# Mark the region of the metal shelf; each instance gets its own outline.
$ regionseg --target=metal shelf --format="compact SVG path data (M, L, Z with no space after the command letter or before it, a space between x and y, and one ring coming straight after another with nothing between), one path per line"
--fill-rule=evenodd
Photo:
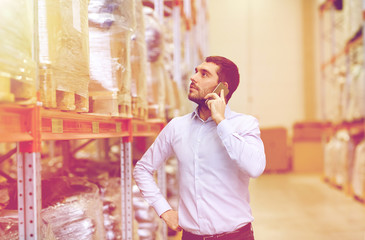
M0 103L0 142L17 142L18 194L19 239L40 239L40 223L41 219L40 215L41 205L41 170L40 166L41 156L41 141L46 140L63 140L84 139L107 138L120 138L121 156L121 174L122 212L123 224L122 229L123 239L132 239L132 190L131 143L134 137L145 137L156 136L165 125L164 121L149 121L127 118L103 116L97 116L89 114L84 114L46 109L36 105L30 105L24 106L16 104Z
M128 141L132 141L133 137L156 136L161 130L165 124L165 121L145 120L118 117L100 116L55 110L45 109L41 107L32 105L27 106L23 106L15 104L0 104L0 142L32 142L37 145L36 141L49 140L67 140L78 139L101 138L123 137ZM40 150L39 146L35 146L33 150Z

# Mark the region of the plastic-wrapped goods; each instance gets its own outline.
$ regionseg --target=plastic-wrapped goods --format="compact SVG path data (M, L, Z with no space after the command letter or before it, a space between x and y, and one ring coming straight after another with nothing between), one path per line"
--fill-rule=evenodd
M325 87L325 113L326 119L332 122L337 123L341 122L344 118L344 110L346 106L344 100L343 96L344 92L344 87L346 82L345 75L345 68L344 70L345 65L340 65L343 67L337 67L334 70L334 66L327 66L325 70L325 83L324 81Z
M359 28L362 28L363 22L363 1L361 0L341 0L343 1L344 9L343 8L344 14L344 24L343 22L344 27L346 40L348 40L356 33Z
M154 14L154 12L151 8L145 7L144 9L145 31L145 36L147 48L147 88L148 110L148 118L153 119L165 119L165 77L164 60L163 56L164 48L163 44L164 40L163 34L163 29L157 18Z
M46 179L42 181L42 190L41 231L42 239L59 240L77 239L94 240L105 239L105 234L103 226L103 211L98 188L95 184L88 182L84 179L78 178L61 178L56 178ZM6 211L11 210L15 211L16 218L9 214L0 218L0 239L18 239L18 232L16 183L9 185L9 190L10 201ZM8 223L8 225L3 224L3 220Z
M100 195L103 206L103 217L104 221L103 223L105 231L105 240L116 240L122 238L121 227L121 211L121 193L120 189L121 185L120 181L120 177L114 177L116 176L120 176L119 165L112 163L107 164L99 162L87 161L78 160L76 165L73 167L72 172L75 175L86 178L91 182L95 184L99 187Z
M364 117L365 113L365 90L364 71L363 67L364 59L363 50L364 52L363 42L361 41L350 47L349 50L350 65L349 70L347 77L348 85L348 97L347 95L348 102L346 108L346 120L350 121Z
M34 28L33 19L33 12L31 8L31 2L27 0L1 0L0 17L0 73L0 101L11 102L15 100L24 103L33 103L36 101L35 80L35 62L32 57L33 41L33 32Z
M131 86L130 73L130 48L131 34L135 24L134 15L134 1L130 0L90 0L89 7L89 33L90 55L90 82L89 86L90 104L90 112L100 114L116 116L119 115L126 117L131 117L131 97L130 90Z
M165 74L165 80L166 85L165 94L166 104L165 104L167 119L171 119L179 115L178 99L174 91L174 85L173 74L174 70L173 59L174 50L173 35L172 21L168 21L165 17L163 26L164 30L164 49L163 53Z
M352 183L353 194L363 200L365 200L365 141L363 141L356 147L354 165Z
M325 172L325 176L329 177L330 181L334 184L338 186L347 188L350 183L351 183L353 167L354 159L354 152L355 146L354 142L351 138L347 130L339 130L336 134L325 147L325 152L324 160L325 164L324 168Z
M158 239L157 237L157 233L159 226L157 216L155 212L151 206L144 200L137 186L133 184L133 206L135 213L135 219L137 220L138 224L138 233L140 240L153 240Z
M42 183L42 188L43 208L41 212L41 216L44 222L48 223L57 240L58 239L92 239L96 240L105 238L105 234L103 226L102 204L100 199L99 190L96 185L79 178L57 178L53 179L45 180Z
M88 97L89 71L89 44L88 21L88 4L89 0L38 0L38 7L39 49L39 85L40 99L45 107L52 108L57 108L63 110L75 110L81 112L88 112L89 108Z
M5 210L0 213L0 239L9 240L19 240L18 223L18 211L16 210ZM49 225L49 224L43 221L41 225L40 234L41 238L39 239L53 240L57 240Z
M106 240L113 240L122 239L121 224L122 220L121 219L122 208L121 210L121 185L120 178L110 178L104 181L100 182L99 186L101 194L103 204L104 226L106 234Z
M145 26L143 14L143 6L141 0L135 0L135 17L136 25L134 30L131 36L131 78L132 82L131 84L132 106L132 115L137 118L146 119L147 117L147 96L146 73L147 56L146 53L145 30Z
M13 240L19 240L18 231L18 214L17 210L5 210L0 213L0 239Z

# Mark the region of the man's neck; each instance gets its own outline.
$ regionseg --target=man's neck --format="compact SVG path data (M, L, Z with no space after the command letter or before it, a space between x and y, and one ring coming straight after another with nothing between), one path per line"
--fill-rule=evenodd
M208 107L204 104L205 105L199 105L198 108L198 114L200 118L204 121L205 121L211 116L211 112Z

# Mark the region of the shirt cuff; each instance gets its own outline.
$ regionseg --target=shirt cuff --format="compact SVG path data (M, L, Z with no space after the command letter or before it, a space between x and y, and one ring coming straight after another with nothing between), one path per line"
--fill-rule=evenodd
M227 119L223 119L217 126L217 133L219 137L223 140L224 139L233 133L234 131L232 127L229 123Z
M159 216L160 216L165 212L172 209L170 205L169 204L166 199L162 198L158 200L152 204L153 207L158 215Z

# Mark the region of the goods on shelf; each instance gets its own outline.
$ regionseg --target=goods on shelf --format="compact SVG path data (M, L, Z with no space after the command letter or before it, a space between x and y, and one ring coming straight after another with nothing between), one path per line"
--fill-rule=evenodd
M131 86L130 75L130 37L135 24L134 17L134 1L130 0L115 0L111 1L99 0L91 0L89 4L89 33L90 55L90 82L89 86L90 104L90 112L100 114L116 116L131 117L131 99L130 90Z
M40 99L45 107L50 108L57 108L63 110L75 110L81 112L88 112L89 108L88 97L89 71L89 44L88 21L88 0L75 0L71 1L65 0L55 0L53 1L43 0L38 1L39 43L39 85Z
M354 196L355 196L362 200L365 200L365 141L362 141L356 148L355 155L354 166L352 182L351 183L352 189Z
M18 231L18 215L16 210L7 210L1 212L0 221L0 237L1 239L12 240L19 240Z
M146 119L148 114L147 109L147 97L146 74L147 54L145 38L145 26L143 14L143 6L141 0L135 0L135 20L136 24L131 37L131 54L130 58L131 64L131 78L132 82L131 86L132 104L132 115L137 118Z
M42 239L104 239L105 235L103 225L102 205L100 198L98 186L80 178L64 178L55 178L47 179L42 181L42 203L41 218L43 223L42 230ZM3 216L0 221L7 220L9 224L5 229L12 229L12 231L7 231L4 236L0 235L2 239L8 239L7 236L15 236L18 240L18 228L12 225L17 224L17 218L14 218L14 214L8 214L8 216ZM14 183L9 189L9 193L11 200L8 206L9 211L17 208L16 203L16 187Z
M138 224L138 230L137 230L140 240L150 240L159 239L156 236L159 225L157 221L159 221L155 212L151 206L144 200L137 186L133 184L133 206L135 213L135 219L137 220Z
M163 53L165 73L165 78L166 90L165 96L166 102L165 106L166 110L166 115L167 119L171 119L179 115L179 95L176 94L177 90L177 83L173 80L174 72L173 58L174 50L173 35L173 31L171 19L164 19L163 30L164 28L164 49Z
M106 240L121 239L122 234L121 231L121 226L122 222L121 217L121 193L120 189L121 187L120 178L113 177L115 178L110 178L101 182L99 186L101 193L103 204L104 225L106 233Z
M364 71L363 67L364 61L364 49L362 39L362 28L357 31L357 32L350 40L348 44L348 63L349 65L347 75L347 81L348 95L346 96L347 102L345 109L346 113L345 119L348 121L359 119L365 116L365 90Z
M344 99L346 78L346 71L345 58L343 57L336 61L336 66L327 66L324 70L325 78L324 82L325 96L324 102L325 100L325 113L326 119L336 123L342 122L340 121L344 119L345 104Z
M36 99L35 84L35 62L32 57L33 41L33 32L34 28L33 19L33 14L30 1L24 0L15 1L11 0L1 1L0 16L0 72L0 102L13 102L14 100L19 101L22 103L34 103Z
M325 146L324 155L324 174L327 179L333 184L337 186L342 187L348 190L352 177L354 158L354 154L355 144L348 131L346 130L339 130L330 140Z
M356 32L357 32L359 28L362 28L363 24L363 1L361 0L341 0L343 1L344 21L344 32L346 40L348 40L353 37Z
M163 55L164 55L164 34L162 26L155 15L152 9L144 6L145 34L147 49L147 63L146 67L147 73L147 89L148 111L148 118L159 119L165 119L165 80L166 82L164 65L165 66Z

